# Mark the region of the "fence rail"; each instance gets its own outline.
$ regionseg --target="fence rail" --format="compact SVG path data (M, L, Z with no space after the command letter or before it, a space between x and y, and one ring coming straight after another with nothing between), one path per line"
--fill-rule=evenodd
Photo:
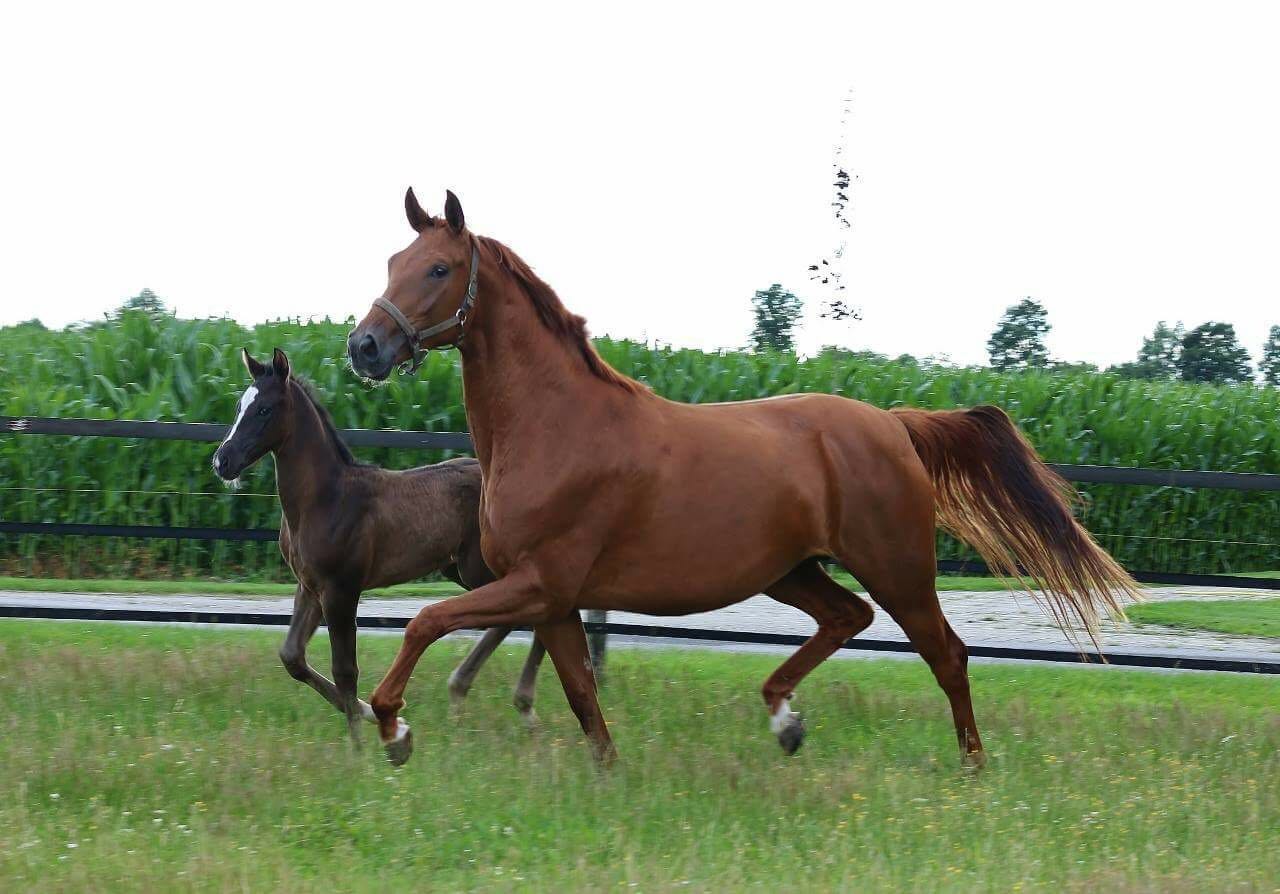
M222 424L0 416L0 434L109 437L218 443L230 427ZM1280 492L1280 474L1246 473L1065 464L1049 464L1069 481L1081 483ZM141 525L120 525L0 521L0 535L39 534L73 536L100 536L217 541L271 541L278 538L277 530L264 528L246 529ZM340 432L350 446L471 451L473 446L468 433L349 429ZM1131 573L1139 582L1280 590L1280 580L1230 575L1170 573L1139 570ZM939 570L980 574L990 573L980 562L939 561Z
M991 646L975 644L966 647L969 657L1076 664L1105 664L1124 667L1191 670L1264 674L1280 674L1280 661L1198 656L1081 652L1071 650ZM274 626L287 626L290 615L270 612L239 612L0 605L0 617L89 621ZM646 639L800 647L810 638L805 635L679 627L659 625L585 621L586 633ZM841 645L842 650L893 653L914 653L916 649L908 642L896 640L852 638ZM385 616L362 616L357 619L360 629L403 630L412 618ZM515 630L530 631L527 626Z
M13 434L113 437L217 443L224 438L229 426L222 424L0 416L0 431ZM1280 492L1280 474L1142 468L1050 463L1051 467L1071 482L1082 483L1198 488ZM342 437L353 447L384 447L408 449L450 449L470 452L474 447L468 433L462 432L434 432L364 429L341 430Z

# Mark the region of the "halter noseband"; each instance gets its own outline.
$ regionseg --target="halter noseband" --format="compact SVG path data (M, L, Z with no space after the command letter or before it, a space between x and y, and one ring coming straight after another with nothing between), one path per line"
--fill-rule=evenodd
M385 297L377 297L372 304L388 314L406 337L412 354L412 361L401 365L401 373L412 374L417 371L429 350L421 347L421 341L456 327L460 330L455 340L441 347L458 347L465 334L464 325L476 301L478 277L478 248L473 241L470 271L466 293L462 302L452 317L424 329L416 330L403 312Z

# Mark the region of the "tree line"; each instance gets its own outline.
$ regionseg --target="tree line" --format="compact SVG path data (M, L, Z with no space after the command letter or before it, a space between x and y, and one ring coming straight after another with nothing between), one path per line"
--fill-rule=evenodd
M1241 344L1232 323L1210 321L1187 330L1181 321L1172 325L1159 320L1132 361L1111 366L1106 371L1129 379L1178 380L1191 382L1240 383L1255 381L1250 354ZM1044 340L1052 328L1045 306L1028 296L1006 310L986 343L991 367L1002 371L1038 368L1062 368L1097 369L1089 364L1053 362ZM799 298L776 283L756 292L752 300L754 323L749 345L756 351L794 351L794 335L804 306ZM1273 325L1263 346L1257 369L1264 383L1280 386L1280 325Z

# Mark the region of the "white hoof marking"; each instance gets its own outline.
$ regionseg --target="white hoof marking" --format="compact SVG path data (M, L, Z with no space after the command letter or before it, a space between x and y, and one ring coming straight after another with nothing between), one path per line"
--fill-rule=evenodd
M398 717L396 732L393 741L396 742L402 741L409 733L410 727L403 719Z
M773 734L778 735L791 724L792 720L796 715L791 711L790 706L791 698L782 699L777 709L770 717L770 729Z

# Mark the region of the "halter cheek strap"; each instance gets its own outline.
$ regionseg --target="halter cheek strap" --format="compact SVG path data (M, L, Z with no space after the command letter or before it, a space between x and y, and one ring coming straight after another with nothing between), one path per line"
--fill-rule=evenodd
M460 331L455 339L442 347L458 347L465 335L465 324L476 302L478 277L478 247L473 243L469 278L465 296L454 315L441 322L420 330L416 329L402 311L384 297L376 298L372 304L389 315L407 339L412 355L412 360L401 368L402 373L413 374L418 370L429 349L421 348L421 341L457 327Z

